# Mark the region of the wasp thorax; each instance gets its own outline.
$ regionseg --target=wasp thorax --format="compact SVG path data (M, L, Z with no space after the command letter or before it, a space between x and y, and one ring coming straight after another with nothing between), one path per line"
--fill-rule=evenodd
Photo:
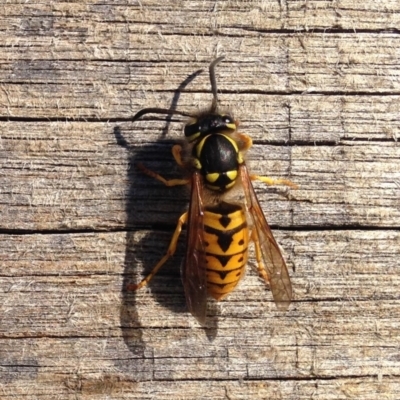
M185 126L184 131L185 137L190 141L197 139L209 134L214 133L234 131L236 130L236 124L232 116L225 114L207 114L200 117L193 122Z
M220 133L209 134L202 138L200 138L193 148L193 166L200 171L208 188L219 191L225 191L234 186L238 175L239 164L243 162L236 142L231 137L226 134Z

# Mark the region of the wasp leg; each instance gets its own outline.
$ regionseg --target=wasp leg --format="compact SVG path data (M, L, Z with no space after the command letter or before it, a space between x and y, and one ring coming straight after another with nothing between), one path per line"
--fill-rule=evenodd
M268 185L283 185L291 187L295 189L298 189L298 185L286 179L274 179L266 176L262 176L254 175L251 174L250 177L251 181L258 180Z
M178 238L179 238L183 225L187 222L188 212L182 214L178 221L177 225L172 238L169 246L165 255L161 259L147 276L138 284L131 284L127 286L127 290L135 291L147 285L154 276L159 270L174 254L176 250Z
M240 144L240 150L242 151L246 151L251 147L253 143L252 139L248 136L244 134L240 133L238 133L236 134L241 143Z
M179 166L184 166L184 164L182 160L181 155L182 147L179 145L174 145L172 148L172 153L174 158L176 162Z
M299 186L289 180L283 179L274 179L269 177L263 176L254 175L250 175L251 180L258 180L263 182L267 184L268 185L283 185L291 187L295 189ZM249 149L252 145L253 144L252 139L248 136L244 134L240 133L236 133L238 137L241 142L241 151L245 151Z
M251 238L255 246L255 252L257 264L257 270L259 274L266 282L267 283L269 283L269 276L265 268L264 263L262 257L262 253L259 241L259 238L256 229L253 229L252 233L251 234Z
M138 162L137 166L143 173L163 183L164 185L168 186L172 186L185 185L187 184L191 181L187 179L172 179L168 180L163 177L157 173L146 168L143 164L139 163Z
M163 177L157 173L146 168L142 163L138 163L137 166L143 173L153 178L158 180L167 186L172 186L185 185L189 183L191 181L188 179L172 179L168 180ZM181 158L181 146L177 145L175 145L172 149L172 153L174 158L178 165L183 166L183 162Z

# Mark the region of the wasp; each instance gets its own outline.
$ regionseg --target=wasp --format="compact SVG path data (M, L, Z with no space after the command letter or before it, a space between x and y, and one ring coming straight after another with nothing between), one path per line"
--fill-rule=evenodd
M196 114L161 108L145 108L132 117L132 122L136 121L146 114L176 114L190 118L184 128L185 146L175 144L171 150L176 163L188 172L188 179L173 179L169 180L139 164L139 169L144 173L168 186L189 185L191 189L189 210L180 217L166 253L149 274L138 284L130 284L127 289L134 290L144 287L175 252L183 225L187 223L187 234L186 253L181 273L188 308L191 313L201 324L205 324L208 295L218 301L224 298L235 289L244 274L248 258L248 249L250 241L254 242L258 273L269 285L278 310L287 310L292 298L292 289L290 279L284 258L267 222L257 198L252 182L257 180L269 185L284 185L297 188L291 181L249 174L243 155L253 145L250 137L237 131L238 121L234 119L231 113L220 111L215 73L215 67L225 57L219 57L210 63L209 73L213 98L211 106L207 111Z

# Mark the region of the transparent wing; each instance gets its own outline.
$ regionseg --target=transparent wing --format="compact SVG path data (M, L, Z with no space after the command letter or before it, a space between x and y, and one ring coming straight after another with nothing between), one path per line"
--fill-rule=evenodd
M243 163L240 167L240 171L241 179L243 184L246 201L246 207L248 211L252 216L259 241L262 257L266 271L268 275L271 291L275 302L278 308L283 311L288 308L292 297L292 289L289 274L285 262L278 245L274 238L257 199L246 165Z
M203 325L206 319L207 298L206 272L204 259L205 255L203 241L203 230L204 232L203 219L202 184L199 172L194 172L192 176L191 196L187 230L187 238L186 255L182 269L182 277L188 309L195 318Z

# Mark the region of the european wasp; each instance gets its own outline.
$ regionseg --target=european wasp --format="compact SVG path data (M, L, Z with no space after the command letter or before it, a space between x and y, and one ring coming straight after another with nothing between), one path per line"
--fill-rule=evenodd
M169 180L139 164L140 171L169 186L190 185L191 191L189 210L180 217L167 252L153 269L149 275L138 284L129 285L129 290L136 290L146 285L175 252L183 224L187 224L187 235L186 254L181 273L188 309L201 324L205 324L208 296L220 301L234 290L244 275L248 256L249 241L254 241L258 273L270 286L274 300L279 310L286 310L291 302L292 290L289 274L283 257L259 204L252 182L256 180L272 185L285 185L296 188L296 184L284 179L276 180L268 177L249 174L244 158L244 153L253 145L250 137L237 131L238 123L229 112L220 112L215 74L215 66L225 57L220 57L211 62L209 70L213 99L210 109L198 114L160 108L144 108L132 118L133 123L145 114L176 114L191 118L184 128L185 146L173 145L172 152L175 161L188 172L189 179L175 179Z

